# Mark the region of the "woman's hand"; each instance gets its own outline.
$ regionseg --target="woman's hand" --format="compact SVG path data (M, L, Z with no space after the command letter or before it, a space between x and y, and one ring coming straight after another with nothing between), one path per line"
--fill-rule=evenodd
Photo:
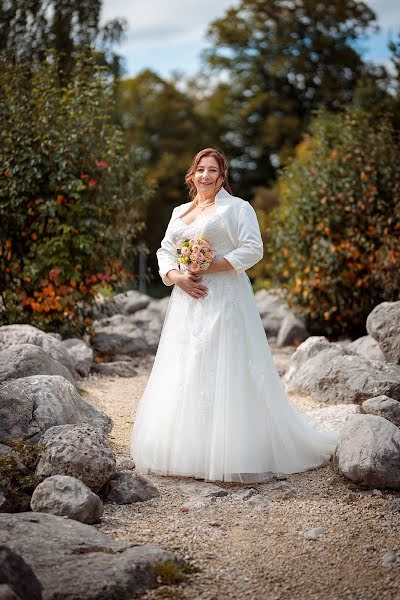
M193 273L188 270L181 272L175 270L171 271L169 276L175 285L179 286L182 289L192 297L195 298L202 298L206 296L208 291L207 287L201 284L200 282L202 278L200 275Z

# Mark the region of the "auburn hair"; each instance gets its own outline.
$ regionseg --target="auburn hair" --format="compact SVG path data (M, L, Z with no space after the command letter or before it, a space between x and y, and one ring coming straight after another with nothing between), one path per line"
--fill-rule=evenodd
M227 160L224 155L220 150L213 148L205 148L197 153L194 157L192 163L185 176L185 181L189 189L189 194L192 199L196 196L197 190L194 181L194 175L197 169L200 160L204 157L210 156L214 157L218 164L220 173L222 175L223 179L221 186L225 187L230 194L233 194L228 179L228 172L229 166Z

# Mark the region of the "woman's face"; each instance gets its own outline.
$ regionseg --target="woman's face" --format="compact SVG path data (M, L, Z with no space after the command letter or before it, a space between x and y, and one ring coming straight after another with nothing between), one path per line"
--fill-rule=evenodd
M194 174L194 181L197 191L200 195L217 190L222 186L222 179L217 160L212 156L206 156L201 158Z

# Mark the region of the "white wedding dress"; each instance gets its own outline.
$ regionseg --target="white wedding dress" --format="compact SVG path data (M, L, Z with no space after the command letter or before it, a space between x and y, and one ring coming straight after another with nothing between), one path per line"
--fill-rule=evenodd
M266 481L275 472L288 474L308 470L327 464L335 448L339 431L316 431L304 416L298 413L289 402L273 360L247 273L230 270L214 273L202 272L202 282L208 289L208 295L202 299L194 299L176 285L172 290L154 363L146 388L138 406L131 442L131 455L135 462L137 471L144 474L187 476L203 479L246 483ZM178 218L172 223L174 242L201 234L211 245L218 259L233 249L217 213L200 216L191 225Z

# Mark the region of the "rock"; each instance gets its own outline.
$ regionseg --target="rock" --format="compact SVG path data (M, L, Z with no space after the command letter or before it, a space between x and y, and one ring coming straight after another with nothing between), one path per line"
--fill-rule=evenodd
M98 531L95 527L65 518L44 513L30 513L16 515L0 515L0 542L6 544L23 557L32 567L42 584L44 597L48 600L66 598L78 600L130 600L146 589L157 585L158 568L157 563L170 561L178 565L185 563L172 553L152 544L139 544L111 539Z
M135 469L135 464L133 460L131 459L123 459L119 461L117 461L117 469L118 471L131 470Z
M179 509L183 512L187 512L191 510L195 510L204 508L210 505L211 503L211 497L202 497L198 498L194 498L185 502Z
M21 600L42 600L42 587L39 581L31 567L19 554L14 551L8 545L0 545L0 584L6 585L11 589L15 596ZM4 544L4 539L0 542ZM7 597L3 593L3 598ZM10 595L8 597L11 598L14 596Z
M191 482L180 482L179 487L181 491L190 496L203 497L219 497L226 496L230 493L221 487L216 484L211 483Z
M127 315L117 314L112 317L98 321L95 321L94 325L96 334L92 338L91 342L93 346L97 351L108 355L123 354L134 354L139 351L150 351L154 352L157 348L162 328L162 321L159 312L144 309L138 311L132 315Z
M287 392L308 395L321 402L338 403L350 403L359 404L367 399L381 394L385 394L395 399L400 399L400 366L371 360L350 351L338 344L330 344L321 338L310 338L299 346L293 354L284 380ZM305 352L301 347L306 345Z
M107 376L130 377L137 375L137 372L132 363L125 361L115 361L113 362L105 362L93 363L92 372L98 373Z
M378 343L385 357L385 360L391 363L400 364L400 301L395 302L384 302L376 306L367 317L366 326L368 332Z
M360 406L353 404L337 404L335 405L331 405L302 413L315 429L320 430L328 430L333 431L341 429L348 418L354 414L359 414L362 412Z
M367 335L359 338L347 345L348 349L369 359L374 360L385 361L385 357L378 343L374 338L369 335Z
M12 449L8 446L0 443L0 457L10 452L11 450ZM0 414L2 417L1 412L1 408L0 410Z
M377 489L373 489L372 491L372 495L379 497L382 497L383 495L382 491Z
M146 501L161 495L156 487L144 477L131 471L125 472L117 472L106 484L104 491L105 497L110 501L119 504L126 504Z
M98 492L105 483L115 474L116 462L106 436L99 430L87 425L63 425L48 429L43 436L41 442L43 446L43 451L36 469L36 475L42 480L53 475L67 475L78 478L93 491Z
M255 292L255 298L262 322L267 335L278 335L280 328L285 317L291 314L290 310L282 298L281 298L275 293L263 289Z
M100 295L97 298L97 303L94 311L96 318L100 318L114 315L115 314L133 314L137 311L148 306L151 301L151 297L135 290L130 290L128 291L117 294L111 298Z
M310 530L305 533L304 532L304 537L309 540L315 540L322 536L323 534L327 532L327 528L323 527L318 527Z
M293 345L298 345L310 336L302 320L291 314L286 315L281 324L276 342L278 347Z
M40 348L55 361L65 366L74 378L76 375L73 362L68 352L55 334L50 334L46 333L40 329L28 324L13 324L0 327L0 350L3 351L12 346L29 344L34 345Z
M63 340L62 344L70 356L75 369L81 376L86 377L88 376L93 362L94 354L93 350L84 340L77 338L70 338Z
M5 584L0 584L0 600L22 600L20 596L17 595L9 585Z
M376 488L389 488L400 489L400 429L387 420L378 416L358 414L351 417L342 428L333 457L333 461L341 473L349 479L358 484L365 485Z
M12 346L4 350L0 351L0 383L13 379L16 379L33 375L58 375L63 377L75 385L75 380L68 368L54 359L38 346L31 344L21 344Z
M387 550L389 551L386 551L382 558L382 566L386 567L398 562L398 558L396 553L392 550Z
M272 505L271 501L260 494L259 494L252 496L249 500L248 499L246 504L252 507L257 510L262 511L267 509Z
M5 443L12 438L23 436L27 436L36 442L48 428L59 425L88 423L107 432L111 431L113 425L110 417L90 404L80 396L75 387L63 377L55 375L35 375L5 382L0 388L0 441Z
M147 308L151 311L158 313L159 317L162 321L164 321L169 303L170 299L169 295L161 299L152 299Z
M247 500L258 493L257 489L251 488L244 488L232 494L232 498L236 500Z
M104 512L103 504L99 497L95 494L81 481L73 477L62 475L56 475L47 478L35 488L31 500L31 507L32 511L37 512L49 513L55 515L64 516L85 523L90 524L98 522Z
M384 395L381 395L367 400L363 402L362 407L365 413L383 417L393 423L398 427L400 427L400 403L399 401Z

